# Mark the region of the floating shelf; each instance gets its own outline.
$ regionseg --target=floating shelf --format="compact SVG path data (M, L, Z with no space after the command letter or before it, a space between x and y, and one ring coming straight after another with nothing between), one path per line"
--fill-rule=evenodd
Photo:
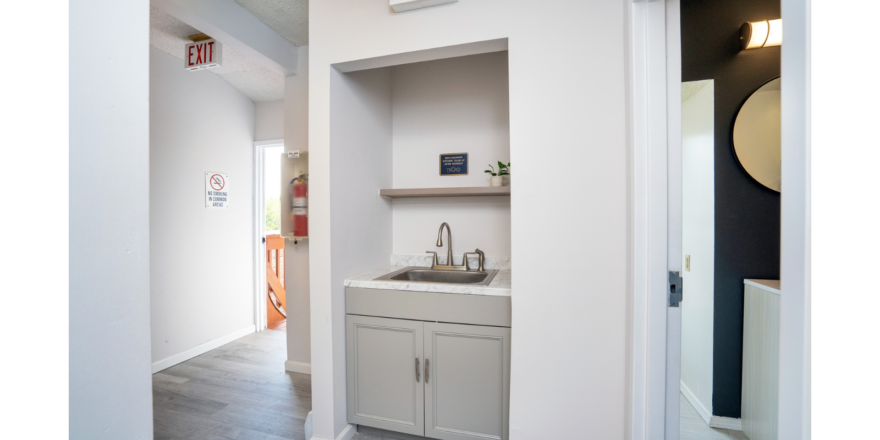
M392 198L438 197L462 197L485 196L511 196L511 186L503 186L501 187L464 187L442 188L417 188L395 189L379 189L379 195L383 197Z

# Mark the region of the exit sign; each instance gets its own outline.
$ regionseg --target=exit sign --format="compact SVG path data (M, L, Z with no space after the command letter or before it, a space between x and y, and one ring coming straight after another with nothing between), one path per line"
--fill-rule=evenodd
M192 71L221 67L222 55L222 47L220 43L212 39L189 43L185 47L184 60L186 69Z

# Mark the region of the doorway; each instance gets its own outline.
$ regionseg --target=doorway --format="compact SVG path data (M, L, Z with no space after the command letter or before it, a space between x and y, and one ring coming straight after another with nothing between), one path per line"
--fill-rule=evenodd
M680 341L680 376L676 382L683 400L678 419L680 436L702 427L714 430L713 437L776 440L778 397L762 391L778 388L778 352L769 347L778 343L778 289L750 286L756 280L779 284L781 238L780 147L780 46L726 50L730 42L739 43L738 37L729 38L730 30L736 30L757 17L773 21L780 17L779 0L723 1L710 4L687 0L680 0L680 74L681 97L678 126L681 144L668 147L680 150L680 176L669 175L680 180L681 207L670 206L669 218L680 216L681 237L670 236L670 271L680 271L685 288L680 308L680 336L669 333ZM689 423L685 415L699 415L698 423ZM760 360L754 356L763 350Z
M281 157L284 149L283 140L255 142L254 147L254 179L255 197L254 195L255 253L254 257L256 278L255 321L258 330L268 329L286 331L287 321L285 279L285 240L280 236L281 220Z

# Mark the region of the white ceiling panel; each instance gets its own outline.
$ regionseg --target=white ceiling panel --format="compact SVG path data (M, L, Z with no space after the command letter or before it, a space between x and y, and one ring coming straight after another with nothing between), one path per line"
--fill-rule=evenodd
M240 5L282 36L297 46L308 45L308 0L234 0Z

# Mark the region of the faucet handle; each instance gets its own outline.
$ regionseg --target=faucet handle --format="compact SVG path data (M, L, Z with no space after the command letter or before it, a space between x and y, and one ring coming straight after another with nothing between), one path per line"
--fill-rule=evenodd
M439 265L438 257L437 252L433 251L426 251L426 253L431 254L433 254L432 268Z
M468 256L471 255L479 255L474 252L465 252L463 255L463 261L462 265L466 267L464 268L469 271L471 270L469 263Z

